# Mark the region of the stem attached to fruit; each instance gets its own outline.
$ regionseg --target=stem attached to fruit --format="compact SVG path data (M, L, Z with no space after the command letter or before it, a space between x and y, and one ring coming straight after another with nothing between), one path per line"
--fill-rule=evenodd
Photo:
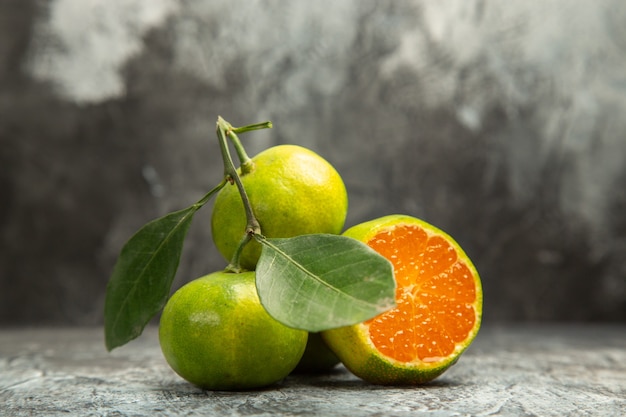
M226 271L231 272L237 273L244 272L240 265L240 257L244 247L252 238L252 234L248 233L245 233L236 250L231 260L225 269Z
M230 138L237 152L242 165L242 172L245 172L245 166L249 170L253 169L254 165L252 161L247 155L240 141L235 132L241 133L252 130L271 127L271 123L269 122L238 128L234 128L220 116L217 122L217 135L223 160L224 168L224 176L227 181L236 184L242 200L246 216L247 223L245 232L231 261L226 269L233 272L241 272L239 259L244 246L256 235L261 235L261 227L253 212L250 201L232 160L228 146L227 137Z
M254 163L247 154L238 136L236 135L243 133L256 130L271 128L273 127L272 123L269 121L254 124L241 127L234 127L220 116L218 116L218 125L222 126L226 136L231 140L240 161L241 174L246 175L254 170Z
M237 153L241 164L240 166L242 175L246 175L254 170L255 166L254 162L249 158L241 142L236 134L233 130L229 130L231 131L226 131L226 135L230 138Z

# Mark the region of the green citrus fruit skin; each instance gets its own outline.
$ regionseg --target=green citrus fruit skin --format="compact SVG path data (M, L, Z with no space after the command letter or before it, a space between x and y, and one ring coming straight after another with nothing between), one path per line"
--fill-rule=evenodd
M159 337L161 348L165 358L174 371L191 383L201 388L211 390L241 390L265 387L283 379L295 368L303 354L308 336L306 331L289 328L269 316L259 301L256 291L253 272L235 274L223 272L217 272L187 283L172 296L164 309L160 320Z
M446 236L460 256L464 256L468 266L475 277L478 291L476 304L479 308L474 328L462 346L457 346L455 352L444 361L429 363L422 362L418 365L404 363L380 354L370 340L367 334L367 327L361 324L333 329L322 332L322 337L331 350L336 354L344 365L355 375L369 382L384 385L418 385L431 381L442 374L455 363L475 338L479 329L482 316L482 292L477 272L473 265L460 246L448 235L434 226L414 217L396 214L382 217L356 225L345 231L343 235L351 237L363 242L367 242L383 228L390 227L404 223L417 224L442 236Z
M318 374L328 372L335 368L340 362L336 355L330 350L322 338L321 333L309 333L306 349L300 361L294 370L293 373L310 374Z
M458 356L444 363L440 363L436 366L430 366L423 364L419 370L414 367L377 354L374 347L364 343L367 337L362 326L357 325L323 331L323 337L327 344L336 354L347 369L360 378L373 384L386 385L419 385L431 381L441 375L458 360Z
M253 211L261 227L262 234L269 238L286 238L304 234L321 233L340 234L343 228L348 210L348 197L344 182L336 169L320 156L312 151L296 145L279 145L265 150L252 158L254 165L253 171L240 177L252 206ZM214 203L211 223L213 240L217 248L227 261L230 261L244 234L246 227L246 219L243 204L236 185L227 185L218 194ZM240 258L240 266L249 270L254 270L262 249L258 242L252 241L245 246Z

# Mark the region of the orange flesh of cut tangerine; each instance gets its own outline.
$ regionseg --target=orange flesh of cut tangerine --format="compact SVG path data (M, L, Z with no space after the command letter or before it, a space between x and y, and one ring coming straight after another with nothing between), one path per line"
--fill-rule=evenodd
M475 325L477 318L475 304L477 300L476 285L473 275L467 264L457 253L456 248L442 236L430 233L417 225L400 225L392 229L381 231L366 243L393 264L396 283L396 307L364 323L369 329L369 337L380 353L401 362L436 362L453 354L458 343L465 341Z

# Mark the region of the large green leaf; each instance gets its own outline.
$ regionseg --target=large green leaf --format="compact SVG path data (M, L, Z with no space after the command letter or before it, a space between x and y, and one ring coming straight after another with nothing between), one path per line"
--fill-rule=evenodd
M262 304L275 319L289 326L315 332L362 322L395 306L395 282L391 263L366 245L354 239L339 235L313 234L286 239L258 239L263 246L262 253L256 268L256 285Z
M109 351L139 336L152 317L162 309L167 300L178 265L185 237L195 213L202 206L197 204L185 209L170 213L148 223L133 235L123 247L108 284L106 293L104 314L105 324L105 343Z

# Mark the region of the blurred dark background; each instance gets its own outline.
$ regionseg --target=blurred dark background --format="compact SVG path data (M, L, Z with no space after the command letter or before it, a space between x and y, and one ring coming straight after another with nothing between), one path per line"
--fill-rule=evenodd
M345 180L351 200L347 226L385 214L404 213L423 218L452 234L475 262L484 282L486 322L527 321L626 321L626 3L620 0L515 2L459 1L454 2L357 0L301 2L230 0L91 0L0 0L0 325L57 324L101 324L105 286L121 246L144 222L192 204L221 179L222 167L214 131L218 114L238 126L271 119L275 129L248 134L243 138L251 155L274 144L293 143L312 148L334 164ZM210 206L196 214L174 286L226 265L212 245L209 226Z

